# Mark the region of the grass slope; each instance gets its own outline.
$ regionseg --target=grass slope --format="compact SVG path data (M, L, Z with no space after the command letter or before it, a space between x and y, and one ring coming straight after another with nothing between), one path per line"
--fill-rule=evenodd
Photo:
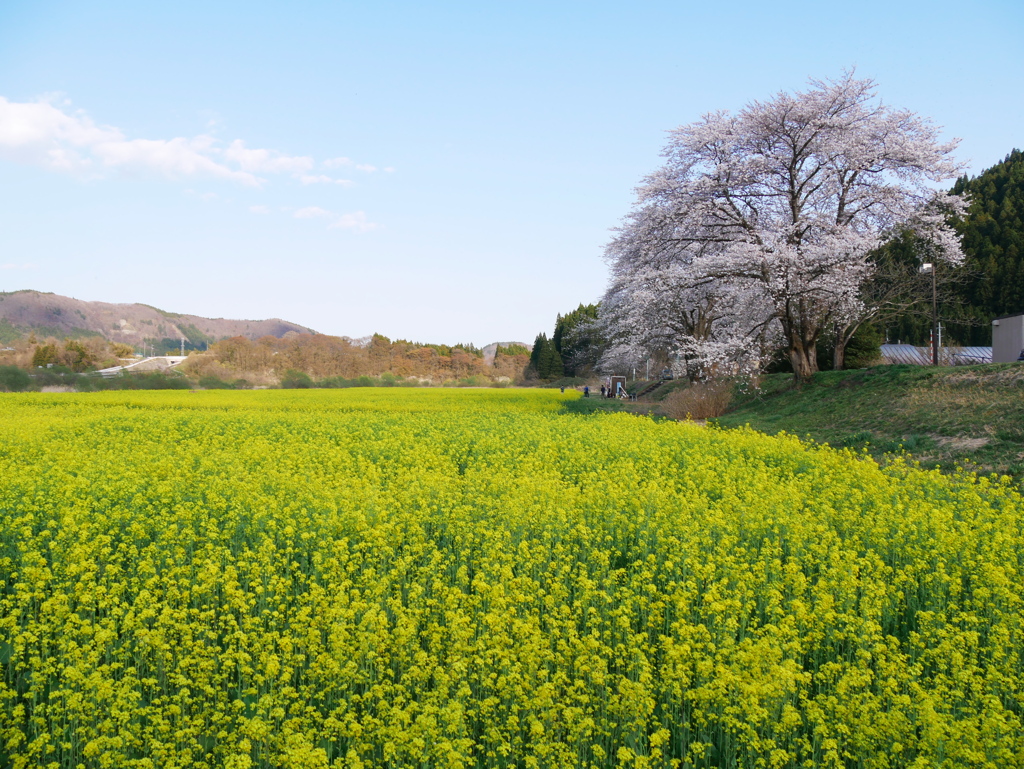
M861 370L819 373L803 388L794 388L790 374L766 377L759 392L738 397L732 409L718 420L723 427L747 425L771 435L783 431L840 447L865 448L877 459L890 452L907 451L924 466L950 471L958 465L983 473L994 472L1024 478L1024 366L1017 364L995 364L950 369L909 366L882 366Z
M769 434L785 432L834 446L866 450L879 461L893 453L907 453L925 467L951 472L958 466L982 473L1008 474L1024 482L1024 365L1012 363L938 369L915 366L884 366L850 371L820 372L803 388L795 388L790 373L765 376L758 391L740 390L728 413L716 420L720 426L732 428L746 425ZM635 403L594 399L569 402L565 409L580 413L602 410L623 411L656 417L664 416L661 402L673 391L688 384L675 380Z

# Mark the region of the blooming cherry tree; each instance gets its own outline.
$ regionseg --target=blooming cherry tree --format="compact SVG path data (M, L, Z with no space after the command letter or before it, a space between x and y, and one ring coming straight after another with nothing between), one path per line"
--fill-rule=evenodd
M957 142L940 143L935 126L909 111L890 108L876 100L874 82L847 74L835 81L812 81L809 91L749 104L736 115L720 111L672 132L665 154L667 164L642 182L636 209L609 249L614 281L658 269L683 266L691 286L706 286L715 296L743 296L746 309L760 307L776 324L797 379L805 379L817 370L815 344L825 329L852 324L867 312L861 290L875 274L871 256L883 243L909 229L930 243L938 257L956 265L964 259L955 233L945 220L949 213L963 210L963 201L934 189L936 184L955 177L961 168L951 157ZM764 327L755 310L748 327Z
M777 327L759 295L729 282L713 280L697 271L687 252L676 249L670 239L656 236L652 220L654 212L648 210L636 213L608 249L613 275L612 282L601 303L602 336L611 343L602 357L602 367L608 370L630 369L640 360L659 353L668 354L674 372L694 380L707 378L714 372L760 369L766 341Z

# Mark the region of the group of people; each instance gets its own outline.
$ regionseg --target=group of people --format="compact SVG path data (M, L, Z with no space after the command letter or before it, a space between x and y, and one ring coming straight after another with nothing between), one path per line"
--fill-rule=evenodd
M612 389L610 385L601 384L601 398L608 398L613 397ZM621 384L619 384L617 396L621 398L628 398L629 396ZM584 397L589 399L590 393L589 385L584 385L582 392ZM560 391L564 393L566 387L562 386Z

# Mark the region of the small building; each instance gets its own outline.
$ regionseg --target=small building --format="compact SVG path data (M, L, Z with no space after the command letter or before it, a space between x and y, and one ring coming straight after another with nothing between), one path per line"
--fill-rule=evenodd
M999 317L992 321L992 331L993 349L992 362L1012 362L1017 361L1018 357L1024 348L1024 314L1016 314Z

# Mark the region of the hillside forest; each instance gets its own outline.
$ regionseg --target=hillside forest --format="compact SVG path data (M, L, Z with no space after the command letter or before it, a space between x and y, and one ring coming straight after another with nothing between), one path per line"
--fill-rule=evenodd
M198 384L203 387L318 386L330 387L379 384L436 385L448 384L469 385L509 384L522 381L529 359L529 349L522 344L492 345L483 350L468 344L451 346L391 340L379 334L363 341L321 334L287 334L283 337L265 336L255 340L240 336L219 340L204 351L188 351L188 358L174 371L183 386ZM63 383L61 376L83 373L132 362L132 347L96 336L80 339L38 339L32 336L10 343L0 354L0 370L7 370L10 380L0 375L0 389L23 389L30 384L27 371L51 386ZM160 375L155 377L154 386L167 384ZM24 377L17 376L12 370L26 372Z

